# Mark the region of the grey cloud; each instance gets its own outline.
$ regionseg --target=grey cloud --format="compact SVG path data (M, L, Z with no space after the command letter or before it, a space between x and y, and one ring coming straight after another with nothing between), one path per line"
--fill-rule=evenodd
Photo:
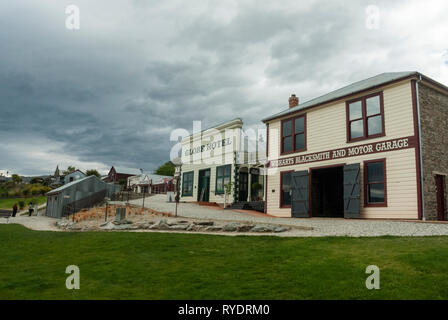
M177 127L192 131L192 121L201 119L203 128L240 116L249 126L263 127L259 119L285 109L288 95L294 91L303 99L311 98L354 81L391 69L411 69L409 51L422 55L418 65L425 72L426 54L429 49L409 38L409 25L400 29L367 31L365 27L365 4L357 2L314 1L311 5L299 4L295 1L285 1L276 7L274 2L237 2L235 7L227 8L230 4L220 2L144 1L133 0L121 3L102 1L61 1L51 6L38 1L19 1L0 6L0 137L5 137L1 145L0 166L20 172L41 172L44 164L34 160L36 149L17 158L8 153L27 145L27 137L44 140L46 152L83 163L94 163L152 170L168 159L173 142L169 141L169 132ZM73 3L81 6L81 30L72 32L64 28L64 6ZM228 19L218 19L212 9L219 5L227 13L235 9L235 15ZM383 12L396 10L396 6L382 0L376 2ZM445 43L435 43L431 49L440 52L447 49ZM446 61L440 61L440 67L447 68ZM22 139L11 139L12 132Z

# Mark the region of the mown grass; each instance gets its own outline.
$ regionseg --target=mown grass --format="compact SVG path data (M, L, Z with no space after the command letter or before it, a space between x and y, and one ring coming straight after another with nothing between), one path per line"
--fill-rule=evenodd
M0 225L0 299L448 299L448 274L446 267L448 260L448 237L418 237L344 238L340 237L310 238L247 237L243 236L234 237L187 234L113 232L64 233L30 231L19 225ZM72 264L79 266L81 275L81 290L67 290L65 286L65 268ZM381 290L367 290L365 286L366 277L365 270L368 265L377 265L381 271Z
M0 209L4 209L11 210L15 202L19 207L19 201L24 201L25 205L25 208L27 208L29 202L32 201L37 201L37 204L40 205L46 203L46 196L37 196L37 197L17 198L12 198L0 199Z

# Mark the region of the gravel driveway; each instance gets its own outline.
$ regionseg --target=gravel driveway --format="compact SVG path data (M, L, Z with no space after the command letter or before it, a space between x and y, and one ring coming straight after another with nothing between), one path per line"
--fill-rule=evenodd
M294 228L284 233L276 233L275 236L292 237L307 237L311 236L315 237L326 236L351 236L355 237L392 235L397 236L417 236L448 235L448 224L396 221L374 220L355 220L314 218L310 219L305 218L301 219L293 218L274 218L270 217L256 216L231 210L225 210L218 208L200 206L195 204L187 203L180 203L178 209L178 216L188 218L221 220L226 221L231 221L248 222L256 224L270 224L290 226ZM53 225L58 219L51 218L43 216L18 216L8 220L4 218L0 218L0 224L9 223L17 223L34 230L42 230L55 231L60 230ZM175 207L175 203L167 203L165 195L156 195L145 199L145 207L160 211L174 213ZM142 205L142 199L129 201L135 205ZM293 227L310 227L314 229L306 230Z
M27 216L22 216L10 217L9 219L5 218L0 218L0 224L20 224L28 228L33 230L48 231L60 231L54 224L58 219L48 217L44 216L31 216L25 215Z
M326 218L315 218L309 219L260 217L234 211L211 208L189 203L180 203L178 207L178 215L189 218L211 219L246 222L277 224L292 226L312 227L314 230L304 230L296 229L292 232L288 232L285 236L380 236L386 235L409 236L448 235L448 224L413 222L408 222L377 220L355 220ZM145 199L145 206L155 210L174 213L175 207L175 203L166 203L166 195L156 195ZM129 201L132 205L142 205L142 199Z

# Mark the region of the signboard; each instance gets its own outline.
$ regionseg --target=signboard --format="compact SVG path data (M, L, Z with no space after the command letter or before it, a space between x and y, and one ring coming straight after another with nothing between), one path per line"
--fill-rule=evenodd
M283 167L321 161L338 159L364 155L405 149L410 148L414 148L416 144L414 135L410 137L401 138L354 146L349 146L337 149L324 151L320 152L294 156L270 161L268 165L269 168Z
M205 151L210 151L216 149L214 148L219 148L224 147L231 144L232 142L233 141L229 138L224 138L226 139L221 139L217 141L211 142L207 144L204 144L200 146L194 147L190 149L186 149L184 154L187 156L192 155L197 153L201 153Z

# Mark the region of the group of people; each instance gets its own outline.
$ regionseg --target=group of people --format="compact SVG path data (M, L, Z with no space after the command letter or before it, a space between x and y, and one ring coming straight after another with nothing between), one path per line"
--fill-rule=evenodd
M38 212L38 208L37 203L35 204L34 205L31 201L29 204L29 216L33 216L31 215L35 212L34 211ZM16 202L13 206L13 210L12 217L15 217L18 211L18 207Z

